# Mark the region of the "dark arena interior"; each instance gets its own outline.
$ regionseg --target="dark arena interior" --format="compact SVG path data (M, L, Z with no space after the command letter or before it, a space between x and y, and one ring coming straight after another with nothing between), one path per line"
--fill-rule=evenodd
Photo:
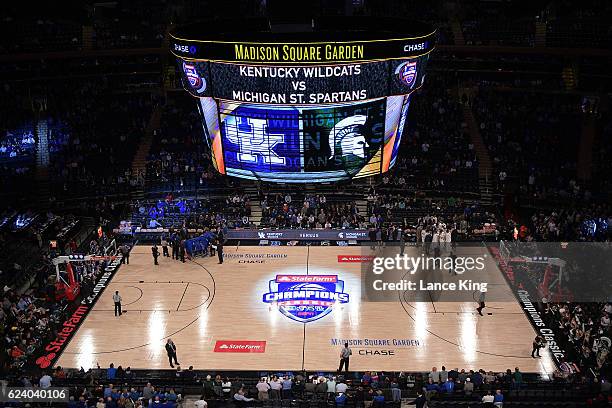
M6 0L0 8L0 302L0 407L138 408L142 407L331 408L570 408L611 406L612 228L612 2L604 0L311 0L140 0L47 2L41 5Z

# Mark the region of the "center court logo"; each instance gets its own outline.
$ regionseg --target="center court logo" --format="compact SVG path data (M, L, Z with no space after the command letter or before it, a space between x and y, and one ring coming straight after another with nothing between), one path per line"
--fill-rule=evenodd
M329 314L335 304L349 303L349 294L344 292L344 281L338 279L338 275L277 275L275 279L269 281L269 292L263 295L263 302L277 305L280 312L292 320L305 323L317 320Z

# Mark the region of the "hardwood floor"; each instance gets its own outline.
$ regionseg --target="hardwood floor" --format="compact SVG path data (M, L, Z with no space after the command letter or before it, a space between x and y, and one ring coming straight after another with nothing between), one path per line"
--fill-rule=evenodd
M547 353L540 359L530 358L531 340L536 335L492 260L488 263L489 277L498 292L507 291L507 301L487 303L489 315L477 316L475 302L414 302L407 300L368 302L362 296L361 264L357 262L338 262L338 255L361 255L361 249L354 247L226 247L226 261L220 266L215 258L201 258L183 263L160 257L160 265L154 267L149 247L140 246L133 249L129 264L121 267L57 362L62 367L106 367L110 364L153 369L170 368L164 347L167 338L172 338L177 346L179 360L183 368L193 365L197 369L240 370L337 370L340 343L346 339L354 340L351 370L430 370L432 366L500 371L518 366L525 372L551 373L555 367ZM270 281L276 279L276 275L333 275L344 281L344 292L350 296L347 303L335 303L328 315L307 323L295 321L280 312L277 304L262 302L264 294L270 292ZM263 352L235 352L236 341L263 341L266 346L250 350ZM117 290L122 295L125 314L114 317L112 295Z

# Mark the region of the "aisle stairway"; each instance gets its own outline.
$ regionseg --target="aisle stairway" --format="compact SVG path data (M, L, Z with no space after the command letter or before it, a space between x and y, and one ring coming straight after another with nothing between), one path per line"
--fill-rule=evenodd
M259 196L259 191L258 187L256 183L249 180L243 180L240 187L243 187L244 191L248 196L250 200L251 204L251 214L250 219L258 228L261 223L262 213L262 209Z
M153 110L150 119L140 143L132 161L132 174L136 175L140 173L144 176L146 173L146 168L147 160L154 138L154 131L160 128L161 120L162 107L158 104ZM144 191L144 187L138 184L136 191L134 191L134 198L142 198Z
M460 21L455 17L452 17L450 21L450 27L453 34L454 40L455 45L459 45L461 46L465 45L465 41L462 30Z
M578 70L575 65L571 65L563 68L561 75L563 80L564 86L567 91L575 90L578 84Z
M92 50L94 47L95 36L95 32L93 26L89 25L86 25L82 26L82 42L83 50Z
M36 160L37 166L49 166L49 146L48 123L46 119L39 119L37 123L36 130L37 141L38 141L36 149Z
M370 214L368 214L368 201L365 199L357 199L359 200L355 200L355 203L360 215L366 218L368 218Z
M482 203L485 205L493 204L497 197L494 197L493 182L493 168L488 149L480 133L479 126L469 105L464 105L463 108L464 119L467 125L470 137L474 147L479 164L479 184Z
M598 130L596 118L590 115L584 118L582 126L578 152L577 171L578 180L587 181L591 179L593 167L593 148L598 135L597 136Z
M546 47L547 26L546 22L536 22L535 25L535 39L534 43L535 47Z
M39 206L44 207L48 205L51 194L49 163L49 144L48 123L46 119L38 119L35 131L35 139L37 140L36 149L36 166L35 171L36 193L36 201Z

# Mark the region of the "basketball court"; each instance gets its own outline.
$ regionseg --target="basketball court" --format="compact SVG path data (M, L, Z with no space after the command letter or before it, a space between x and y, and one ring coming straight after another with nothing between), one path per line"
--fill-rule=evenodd
M541 359L531 359L531 343L536 334L517 301L487 303L484 316L477 315L475 302L411 302L399 295L397 301L379 302L362 302L361 264L357 262L340 262L340 256L358 256L363 253L360 247L287 246L225 247L225 264L219 265L216 257L200 258L184 263L161 257L158 266L153 265L150 246L137 246L132 251L129 265L122 265L58 360L57 365L74 368L107 367L110 363L142 369L170 368L164 346L168 337L174 340L182 369L192 365L197 369L216 370L309 370L330 371L337 370L340 350L345 339L351 341L353 353L350 362L350 370L401 371L429 371L433 367L481 369L500 371L518 366L524 372L552 373L554 364L547 351L543 351ZM304 323L283 312L277 303L264 301L278 276L335 276L344 283L345 302L337 302L315 320ZM486 264L498 291L511 291L493 260L489 258ZM116 290L122 295L124 313L121 317L114 317L112 295Z

